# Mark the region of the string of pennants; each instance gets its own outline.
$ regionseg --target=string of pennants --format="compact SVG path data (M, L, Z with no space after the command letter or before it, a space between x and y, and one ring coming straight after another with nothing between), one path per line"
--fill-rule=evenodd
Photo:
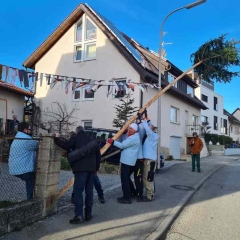
M64 89L66 94L68 94L70 87L70 83L72 83L71 89L73 94L77 88L82 88L88 92L96 92L100 87L104 86L106 89L106 95L109 96L110 94L117 95L119 92L126 91L127 94L130 91L134 91L135 87L139 88L143 92L148 91L148 88L155 88L160 89L158 84L146 83L140 83L132 82L130 79L125 81L119 81L119 79L103 80L98 80L83 78L72 77L35 72L29 72L15 68L10 67L0 64L0 80L5 81L7 84L16 85L19 80L21 87L30 88L32 89L34 82L39 81L40 88L46 80L46 85L53 89L59 81L61 84L58 88Z

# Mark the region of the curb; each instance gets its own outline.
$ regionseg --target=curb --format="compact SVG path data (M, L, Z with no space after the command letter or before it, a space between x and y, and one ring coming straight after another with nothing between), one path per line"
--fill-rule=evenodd
M155 231L148 236L145 240L158 240L165 235L170 227L171 227L175 220L181 212L190 199L198 190L208 178L223 167L226 165L222 165L213 171L197 183L194 187L195 190L187 193L179 202L168 214L167 216L160 224L155 230Z

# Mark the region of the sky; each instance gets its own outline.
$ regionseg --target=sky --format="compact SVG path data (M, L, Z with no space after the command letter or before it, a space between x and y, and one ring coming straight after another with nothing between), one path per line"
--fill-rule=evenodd
M0 11L0 64L18 68L22 68L22 63L58 26L81 2L77 0L14 0L10 1L2 1ZM191 67L190 55L194 52L204 43L223 34L228 34L227 38L240 39L239 0L207 0L207 2L194 8L188 10L184 9L173 14L166 21L163 28L163 32L166 32L163 39L164 43L173 43L164 45L167 54L166 58L183 71ZM139 0L88 0L86 3L114 23L118 29L137 41L142 45L152 50L157 52L159 47L160 33L160 25L166 15L176 9L196 1L197 0L169 0L165 1L157 0L151 0L147 1ZM240 78L238 77L233 79L231 83L215 83L215 92L224 97L224 108L231 113L237 108L240 108Z

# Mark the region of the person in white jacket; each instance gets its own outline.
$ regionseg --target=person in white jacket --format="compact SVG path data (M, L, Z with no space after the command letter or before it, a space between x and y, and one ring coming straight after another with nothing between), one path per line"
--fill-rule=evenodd
M127 138L122 142L114 141L113 139L109 139L108 138L107 143L112 144L117 147L121 149L122 149L121 154L120 160L121 166L121 180L123 195L122 197L117 198L117 202L119 203L126 204L130 204L132 203L131 199L130 188L129 179L132 172L131 173L131 168L136 165L135 164L137 159L139 147L140 145L140 139L138 131L138 126L136 123L132 123L129 127L128 129Z
M146 189L146 197L143 198L143 201L152 201L154 198L154 175L156 166L157 154L158 134L154 131L156 131L156 127L153 125L148 123L146 119L142 119L142 124L146 132L147 136L144 142L143 147L144 167L143 181L145 189Z

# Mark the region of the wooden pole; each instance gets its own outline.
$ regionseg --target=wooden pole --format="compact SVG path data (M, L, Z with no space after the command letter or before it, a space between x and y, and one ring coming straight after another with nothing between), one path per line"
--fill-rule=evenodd
M172 82L169 84L163 89L156 94L144 107L139 110L139 113L142 113L146 109L161 96L171 87L184 76L190 71L200 64L202 64L203 60L201 60L186 71L184 72ZM136 120L138 116L136 115L135 115L119 130L117 134L113 136L112 140L117 140L127 129L131 123L132 123ZM57 197L58 200L73 184L75 179L71 179L60 191ZM106 151L111 145L112 144L106 143L104 147L101 150L101 155L103 155Z

